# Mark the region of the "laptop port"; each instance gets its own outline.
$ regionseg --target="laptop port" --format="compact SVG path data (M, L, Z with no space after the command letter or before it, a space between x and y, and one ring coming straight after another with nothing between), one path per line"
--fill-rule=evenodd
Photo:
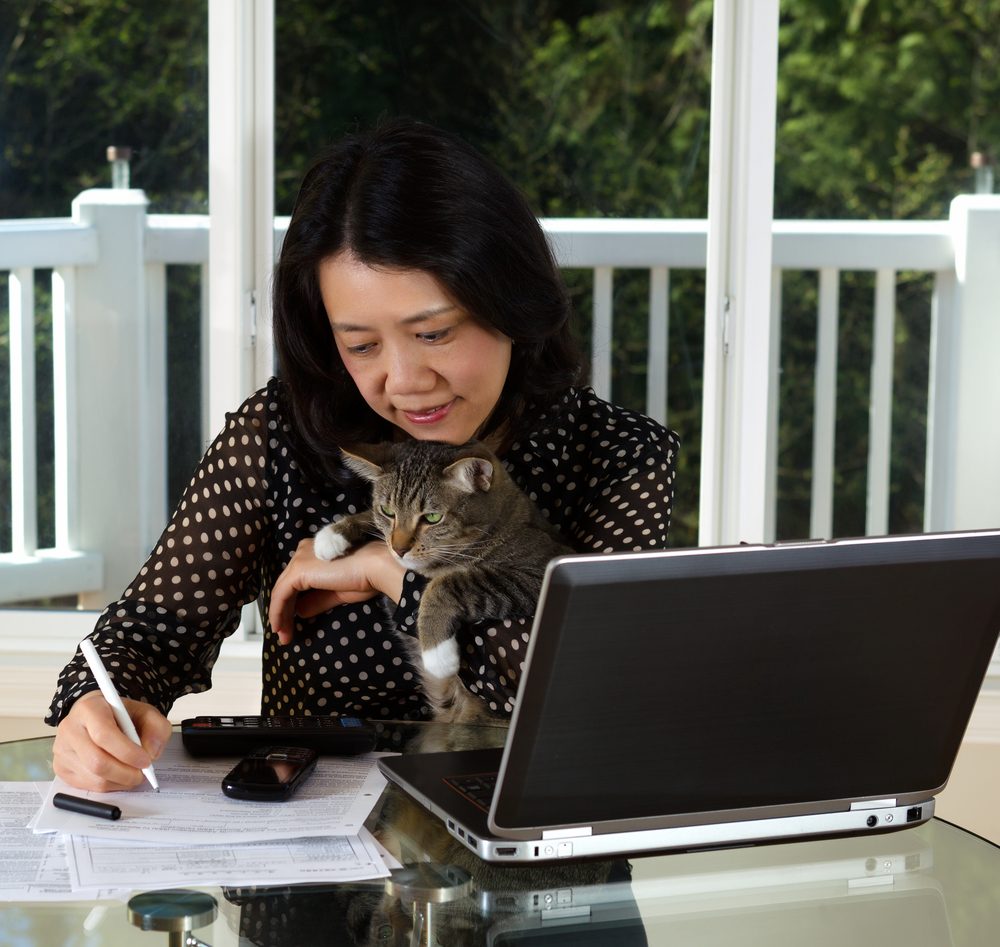
M518 851L517 847L498 847L494 850L497 857L511 857L516 856Z
M907 812L906 821L909 822L919 821L922 817L922 806L916 806L908 809Z
M454 821L450 820L447 821L447 825L450 830L455 830L456 827Z
M463 839L467 836L464 829L460 827L457 830L458 836Z
M478 840L470 834L467 836L467 840L472 847L478 849Z

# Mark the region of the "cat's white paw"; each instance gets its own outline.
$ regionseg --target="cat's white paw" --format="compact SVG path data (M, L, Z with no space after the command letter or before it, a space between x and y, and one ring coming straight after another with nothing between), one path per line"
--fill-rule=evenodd
M338 532L328 525L318 532L314 540L314 553L320 559L329 561L340 557L346 553L349 547L348 541Z
M459 648L456 640L451 638L432 648L422 652L422 659L424 668L427 674L437 678L444 678L449 677L457 673L459 669Z

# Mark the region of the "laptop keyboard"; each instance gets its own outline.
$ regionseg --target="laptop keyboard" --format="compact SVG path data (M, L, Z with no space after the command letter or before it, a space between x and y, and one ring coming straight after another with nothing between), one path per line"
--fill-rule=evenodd
M446 783L470 801L485 811L489 810L496 785L498 773L487 773L474 775L445 778Z

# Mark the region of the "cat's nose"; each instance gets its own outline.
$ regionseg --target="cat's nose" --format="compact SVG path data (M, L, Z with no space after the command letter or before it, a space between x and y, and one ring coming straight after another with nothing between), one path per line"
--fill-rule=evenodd
M414 542L414 537L401 530L394 530L391 539L391 546L395 554L401 558L412 549Z

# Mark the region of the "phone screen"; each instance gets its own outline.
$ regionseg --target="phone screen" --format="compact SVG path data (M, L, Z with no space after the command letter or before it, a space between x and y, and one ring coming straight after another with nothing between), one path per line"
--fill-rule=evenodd
M223 792L230 797L260 801L283 801L291 796L316 766L317 753L310 748L287 747L262 747L254 751L238 764L222 781Z

